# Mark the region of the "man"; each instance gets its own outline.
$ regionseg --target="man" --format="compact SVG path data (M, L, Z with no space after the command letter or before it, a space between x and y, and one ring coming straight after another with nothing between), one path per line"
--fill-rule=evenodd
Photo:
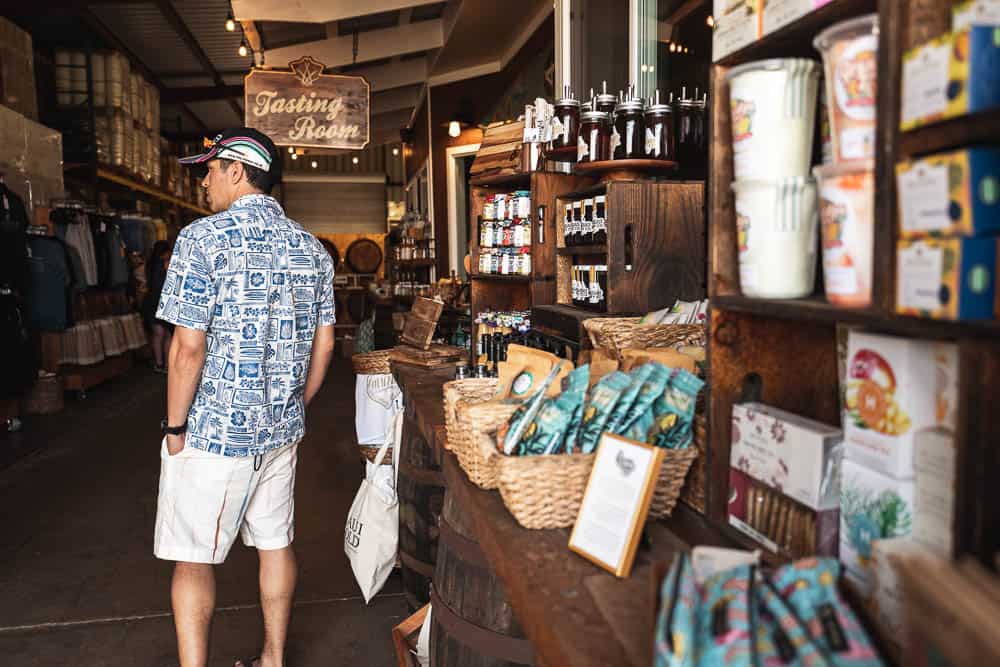
M207 165L203 183L213 215L191 223L178 236L156 316L176 326L169 354L168 391L154 548L157 558L176 561L172 585L172 601L181 667L203 667L207 662L210 625L215 603L214 565L224 561L239 532L245 545L258 548L265 635L261 656L236 662L237 667L283 667L285 644L296 579L296 561L292 550L296 451L304 432L304 410L320 389L334 349L333 261L317 239L287 217L269 193L281 177L280 154L269 137L246 127L220 133L203 154L182 159L181 163Z

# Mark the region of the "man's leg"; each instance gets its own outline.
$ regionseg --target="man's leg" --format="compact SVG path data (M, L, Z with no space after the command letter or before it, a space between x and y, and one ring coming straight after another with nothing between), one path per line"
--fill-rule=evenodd
M260 580L261 600L265 630L265 638L260 667L284 667L284 656L288 629L297 577L297 566L293 548L289 546L284 548L273 550L258 549L260 564Z
M216 587L213 566L209 564L176 562L172 584L172 603L178 646L180 667L206 667L208 660L208 651L210 627L216 599Z

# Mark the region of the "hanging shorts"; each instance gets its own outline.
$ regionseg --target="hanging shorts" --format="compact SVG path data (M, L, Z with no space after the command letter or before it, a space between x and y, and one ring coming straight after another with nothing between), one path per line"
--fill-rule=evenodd
M247 546L265 550L275 550L290 546L294 536L294 490L298 443L290 444L258 456L228 457L187 446L174 456L168 455L165 438L161 444L161 469L153 554L158 558L175 561L218 564L224 562L239 533Z

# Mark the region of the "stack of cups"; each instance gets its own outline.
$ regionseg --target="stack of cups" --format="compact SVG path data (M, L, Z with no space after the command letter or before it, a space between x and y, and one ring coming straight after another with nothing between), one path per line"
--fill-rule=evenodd
M756 298L798 298L812 294L815 278L817 227L816 184L810 174L816 106L819 83L819 63L806 59L769 59L735 67L727 75L730 89L735 181L732 185L735 201L741 291L746 296Z
M817 36L813 43L823 56L826 87L826 104L832 144L831 162L813 169L819 188L825 294L828 301L839 306L864 308L871 304L872 290L874 227L874 168L877 76L878 15L871 14L835 24Z

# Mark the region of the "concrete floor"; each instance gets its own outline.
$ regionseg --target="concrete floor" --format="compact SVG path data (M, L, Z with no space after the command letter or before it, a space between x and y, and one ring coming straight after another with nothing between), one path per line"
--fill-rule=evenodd
M151 556L159 464L159 422L165 406L165 377L137 367L129 375L90 391L85 401L67 396L67 410L55 416L26 418L22 433L0 436L0 529L0 665L6 667L75 665L165 667L177 664L169 599L170 565ZM354 446L353 379L348 361L339 359L308 416L309 433L300 447L296 505L296 548L301 571L289 642L288 667L393 666L391 628L408 615L397 577L393 577L379 596L367 607L361 598L342 547L345 518L364 471ZM217 568L218 592L210 665L232 665L234 658L254 652L261 643L255 552L238 543L223 566Z

